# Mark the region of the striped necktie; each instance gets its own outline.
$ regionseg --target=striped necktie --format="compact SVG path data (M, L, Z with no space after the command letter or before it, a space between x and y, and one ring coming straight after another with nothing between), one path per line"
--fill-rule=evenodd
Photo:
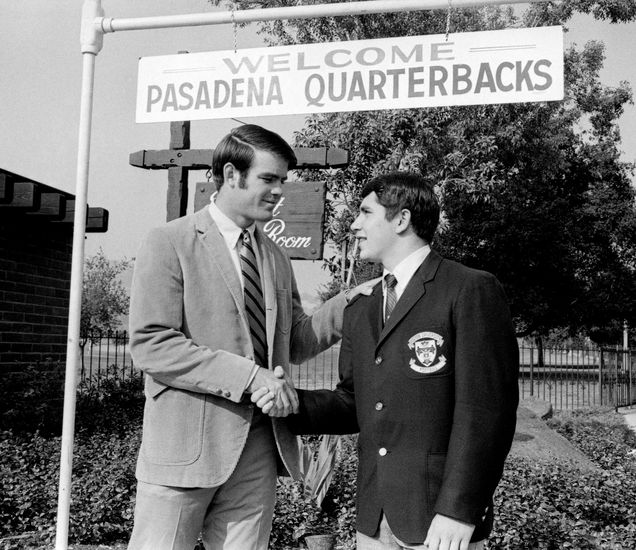
M387 322L395 305L397 301L397 296L395 288L397 281L393 274L389 273L384 278L386 286L386 298L385 309L384 322Z
M267 344L265 324L265 309L260 277L255 254L249 232L243 229L240 251L240 261L243 277L245 306L249 324L255 355L254 359L258 365L267 369Z

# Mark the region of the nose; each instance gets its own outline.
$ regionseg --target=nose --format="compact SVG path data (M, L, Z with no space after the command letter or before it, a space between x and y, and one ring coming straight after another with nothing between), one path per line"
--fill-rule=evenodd
M351 232L353 232L354 233L360 229L361 229L360 222L360 215L358 215L352 223L350 228Z

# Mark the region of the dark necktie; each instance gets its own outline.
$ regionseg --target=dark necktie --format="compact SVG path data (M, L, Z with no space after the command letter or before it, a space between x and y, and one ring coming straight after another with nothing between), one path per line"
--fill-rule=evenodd
M384 322L387 322L395 305L397 301L397 296L395 288L397 281L393 274L389 273L384 278L386 286L386 298L385 309Z
M245 306L249 324L255 355L254 359L258 365L267 369L267 344L265 322L265 309L260 277L256 259L249 232L243 229L242 236L242 245L240 249L240 260L243 277Z

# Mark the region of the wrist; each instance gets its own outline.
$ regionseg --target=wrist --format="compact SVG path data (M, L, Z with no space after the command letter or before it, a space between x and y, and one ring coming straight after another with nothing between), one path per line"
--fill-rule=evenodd
M244 393L252 393L254 389L252 386L256 377L257 374L260 367L259 365L255 363L255 364L251 371L246 384L245 388Z

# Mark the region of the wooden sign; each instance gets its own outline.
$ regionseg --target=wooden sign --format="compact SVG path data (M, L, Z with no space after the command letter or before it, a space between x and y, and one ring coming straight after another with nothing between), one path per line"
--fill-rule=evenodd
M323 238L324 211L326 191L326 186L324 182L286 182L283 188L283 195L274 210L274 218L266 223L259 223L259 227L280 247L293 259L316 260L322 259L324 243ZM215 185L211 182L197 183L194 207L195 212L207 206L215 190Z

